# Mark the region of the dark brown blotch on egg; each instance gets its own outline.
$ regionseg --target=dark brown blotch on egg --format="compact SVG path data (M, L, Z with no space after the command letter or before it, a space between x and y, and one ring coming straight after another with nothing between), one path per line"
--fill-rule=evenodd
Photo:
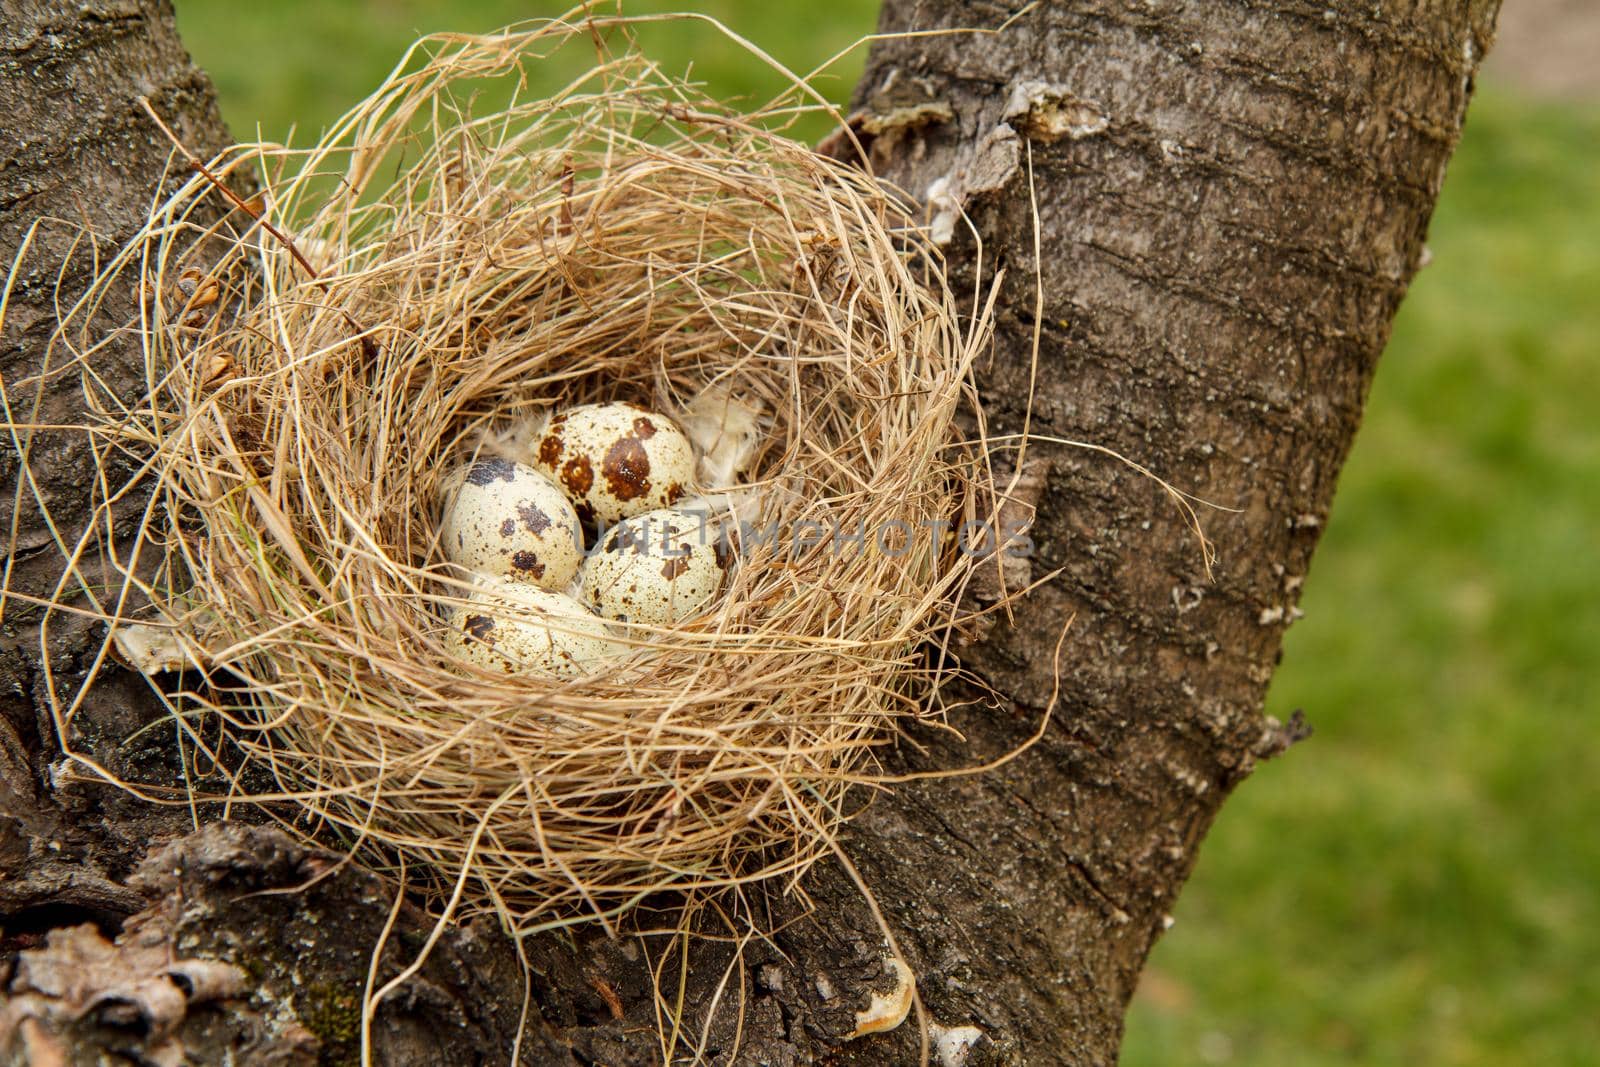
M642 440L654 436L657 431L653 422L648 417L640 416L633 421L634 434Z
M637 555L645 554L649 547L649 531L635 524L624 524L617 527L614 533L607 538L606 551L612 553L620 553L630 551Z
M496 626L492 617L487 615L470 615L464 621L464 630L473 638L480 641L488 641L490 635Z
M511 566L519 572L527 574L535 579L543 578L545 567L536 554L525 550L519 550L511 555Z
M687 556L675 556L666 560L661 571L664 578L669 581L674 580L689 569L689 561Z
M602 462L601 472L612 496L621 501L633 500L646 494L650 488L649 474L651 469L648 456L641 442L637 438L629 436L616 441L608 450Z
M548 515L536 505L529 503L517 504L517 513L526 531L536 537L541 534L552 525Z
M560 469L560 480L574 496L582 497L592 489L594 479L592 466L588 457L584 455L577 455L569 459Z
M670 505L675 503L683 497L685 490L683 484L678 482L673 482L667 487L665 495L665 502Z
M468 469L465 481L476 486L487 486L496 481L512 482L515 477L515 465L506 459L495 457L479 458Z
M500 524L499 531L502 538L509 538L515 533L516 525L515 520L508 518Z
M564 447L560 433L550 432L540 442L537 452L539 462L553 470L559 463Z

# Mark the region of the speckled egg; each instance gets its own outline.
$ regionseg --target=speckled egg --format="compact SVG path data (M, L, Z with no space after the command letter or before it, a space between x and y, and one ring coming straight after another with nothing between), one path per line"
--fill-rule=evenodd
M563 486L584 522L609 525L619 520L674 504L688 493L693 483L695 459L690 442L673 421L633 404L618 402L582 406L554 415L533 447L535 466Z
M501 575L551 590L562 589L572 580L582 560L581 534L575 510L560 489L533 467L498 458L479 458L466 469L444 515L440 544L448 560L483 574Z
M715 527L705 524L702 516L671 509L658 509L629 519L610 529L583 568L582 598L606 619L651 625L668 625L704 608L720 587L727 558Z
M465 605L454 608L448 621L447 649L458 659L510 674L526 672L562 677L588 674L604 661L618 657L625 650L613 638L605 623L573 598L503 578L485 578L481 590Z

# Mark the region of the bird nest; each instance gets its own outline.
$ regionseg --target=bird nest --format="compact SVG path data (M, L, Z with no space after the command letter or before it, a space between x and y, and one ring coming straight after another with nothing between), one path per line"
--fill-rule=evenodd
M191 763L222 769L226 796L259 801L297 832L340 841L383 870L425 871L442 900L499 911L525 930L580 915L614 916L661 890L711 891L806 870L868 794L877 750L926 709L948 659L939 652L979 555L955 531L980 513L976 456L954 427L986 324L962 324L935 250L895 192L773 130L796 104L744 115L656 67L631 46L607 52L553 96L523 99L526 67L571 43L591 44L595 26L554 23L525 33L435 38L311 150L246 144L200 166L108 267L57 335L89 367L109 342L143 350L146 389L127 404L86 375L105 470L131 454L153 499L134 535L111 520L128 487L104 484L98 532L124 583L94 596L125 658L136 629L157 648L141 664L177 719ZM683 423L701 447L696 497L727 553L720 591L696 613L666 625L617 627L619 656L575 675L495 670L456 655L447 619L473 596L473 579L440 556L440 502L452 472L485 455L518 458L549 414L580 403L628 400ZM114 338L93 331L94 312L117 286L140 293L139 316ZM508 85L514 98L478 112L464 101ZM61 699L56 723L67 739L75 706Z

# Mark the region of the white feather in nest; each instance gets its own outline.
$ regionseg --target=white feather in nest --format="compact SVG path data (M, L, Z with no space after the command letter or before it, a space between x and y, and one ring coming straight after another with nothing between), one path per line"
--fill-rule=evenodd
M741 485L740 478L754 457L763 433L761 409L752 402L734 394L727 385L715 384L707 387L675 415L699 457L697 472L701 493L679 505L682 510L706 514L710 520L737 529L739 522L754 518L759 510L762 494L754 487Z
M677 418L700 458L698 473L701 487L709 493L733 487L753 457L761 432L761 411L749 402L734 395L724 384L707 387L687 405Z
M535 446L551 416L551 412L547 409L492 426L481 433L474 450L474 455L498 457L524 464L532 464Z

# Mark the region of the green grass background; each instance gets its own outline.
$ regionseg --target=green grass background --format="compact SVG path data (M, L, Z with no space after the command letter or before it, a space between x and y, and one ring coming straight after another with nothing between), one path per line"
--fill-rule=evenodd
M1488 80L1475 103L1429 238L1434 257L1404 306L1342 486L1268 705L1281 716L1303 707L1318 731L1313 739L1255 773L1227 807L1176 910L1177 925L1158 946L1129 1020L1124 1064L1467 1065L1600 1063L1600 745L1594 659L1600 652L1600 129L1600 108L1527 103ZM374 86L418 31L475 30L558 12L558 6L493 0L271 0L178 0L179 24L198 61L213 74L235 133L282 138L295 122L300 143ZM874 0L637 2L632 12L693 8L721 19L793 67L809 69L873 28ZM652 35L651 50L706 79L719 95L765 96L778 82L706 27L679 23ZM854 60L823 87L842 100L860 66Z

